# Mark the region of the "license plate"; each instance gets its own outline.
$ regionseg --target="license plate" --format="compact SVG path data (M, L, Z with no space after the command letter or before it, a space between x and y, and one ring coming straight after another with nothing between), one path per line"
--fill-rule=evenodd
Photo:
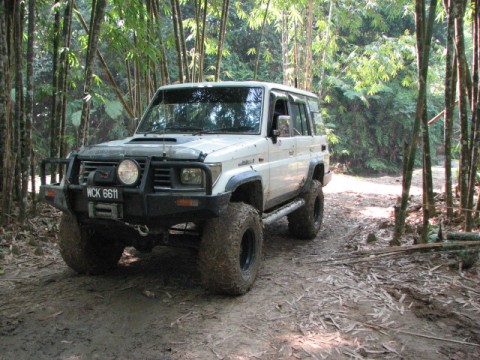
M121 188L106 187L101 187L89 186L85 190L86 196L88 200L99 201L119 201L123 200L123 194Z

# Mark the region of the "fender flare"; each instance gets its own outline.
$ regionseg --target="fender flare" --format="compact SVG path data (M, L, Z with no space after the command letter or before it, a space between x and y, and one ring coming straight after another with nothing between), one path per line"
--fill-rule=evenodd
M319 174L315 178L315 179L319 180L323 185L323 178L325 174L324 161L323 157L318 157L320 158L315 158L310 161L308 173L307 178L304 185L303 184L302 192L307 191L307 190L310 186L313 179L314 179L315 171L319 165L321 169L321 170Z
M263 189L263 180L260 174L255 171L251 170L246 172L235 175L228 181L224 191L229 192L233 194L240 186L252 183L258 183L261 185L255 187L255 194L253 194L253 201L252 205L260 211L262 211L263 207L264 198Z
M226 192L233 192L240 186L247 183L254 181L260 181L261 184L262 182L262 178L260 174L257 172L252 170L240 174L234 175L227 183L225 189Z

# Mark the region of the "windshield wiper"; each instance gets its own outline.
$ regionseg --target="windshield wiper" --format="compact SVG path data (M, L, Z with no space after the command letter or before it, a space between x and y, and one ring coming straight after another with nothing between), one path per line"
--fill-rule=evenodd
M200 131L203 129L200 127L189 126L183 125L175 125L173 126L168 126L164 128L156 129L151 130L143 133L144 135L153 134L159 134L173 130L177 130L194 131Z
M197 132L193 133L193 135L198 135L210 133L215 133L220 132L218 133L227 132L241 132L255 129L251 126L241 126L239 127L231 127L221 128L207 129L203 129Z

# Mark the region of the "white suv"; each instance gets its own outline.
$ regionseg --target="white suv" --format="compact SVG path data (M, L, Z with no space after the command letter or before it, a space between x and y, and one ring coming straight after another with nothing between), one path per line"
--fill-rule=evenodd
M260 82L223 82L173 85L161 87L154 96L134 135L125 139L82 148L65 159L46 159L42 165L41 198L64 212L60 227L60 246L62 257L71 268L81 273L96 274L105 272L116 266L125 246L133 246L141 251L150 251L155 245L189 246L199 250L199 267L204 286L211 291L232 294L243 294L253 285L262 261L263 227L287 215L290 233L297 238L313 239L323 223L323 188L330 180L328 145L326 135L316 135L316 127L321 128L318 100L315 94L280 85ZM60 183L46 184L46 165L60 164L65 165L65 176Z

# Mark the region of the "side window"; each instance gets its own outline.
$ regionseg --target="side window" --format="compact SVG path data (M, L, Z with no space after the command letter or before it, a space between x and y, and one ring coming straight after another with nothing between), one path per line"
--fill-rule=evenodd
M309 98L308 99L308 105L312 119L313 127L313 134L325 135L325 127L320 111L319 106L318 99L311 97Z
M312 112L313 119L314 133L316 135L325 135L326 133L326 128L322 118L321 114L317 112Z
M307 116L307 112L305 104L297 103L290 103L291 107L293 128L293 136L306 136L312 134L309 128L309 124Z

